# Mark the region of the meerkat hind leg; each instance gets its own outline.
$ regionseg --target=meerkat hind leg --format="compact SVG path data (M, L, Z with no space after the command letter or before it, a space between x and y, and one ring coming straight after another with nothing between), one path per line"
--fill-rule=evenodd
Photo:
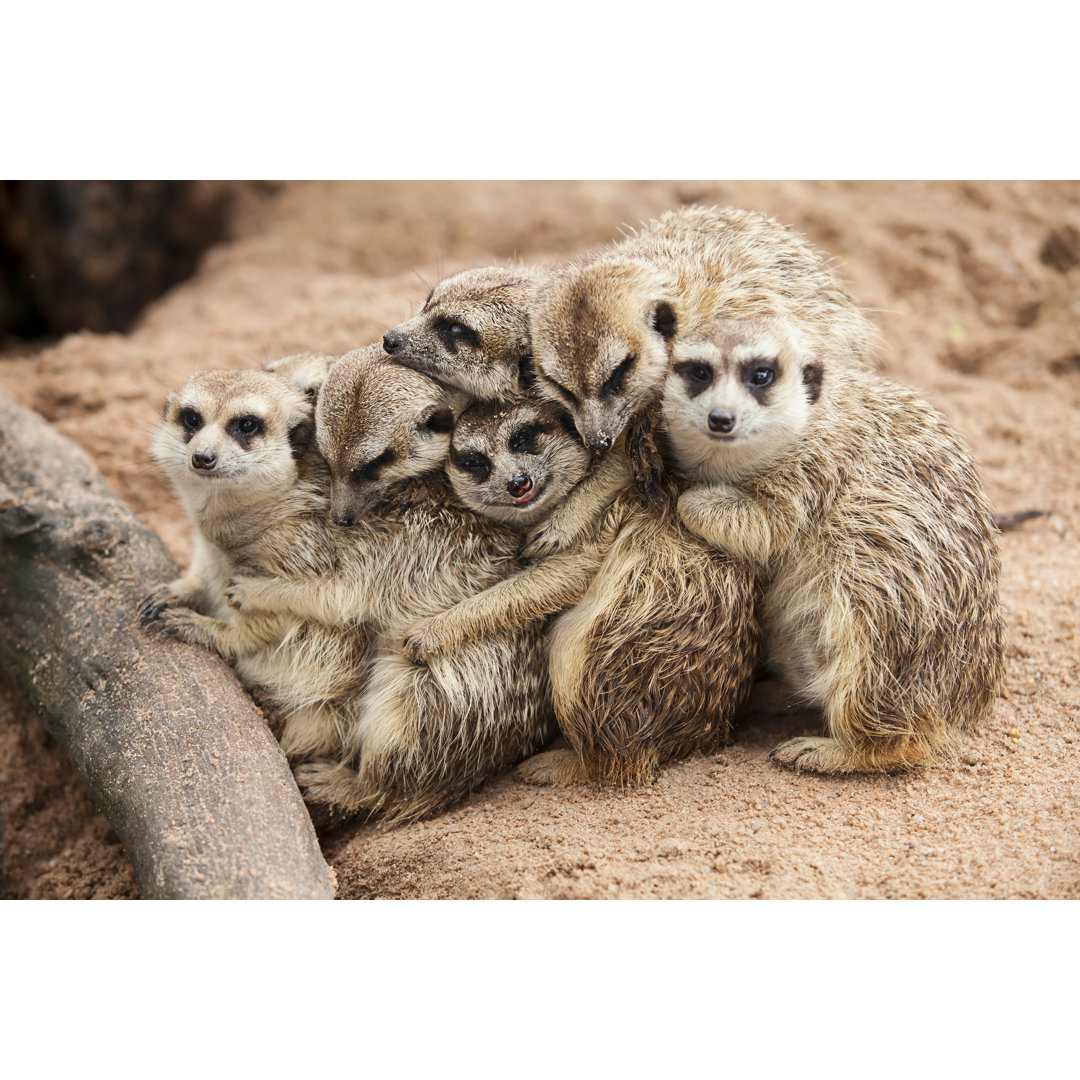
M554 749L535 754L519 765L515 771L516 776L524 782L536 785L563 787L586 782L589 778L584 766L576 753L570 749Z
M909 740L897 742L883 740L881 744L866 748L852 746L836 738L822 737L796 737L781 743L769 753L770 760L798 770L834 775L857 773L879 773L903 770L924 762L927 756L918 752Z
M355 813L361 809L362 789L359 775L356 770L343 763L327 759L319 759L296 766L292 772L306 802L327 805L345 813Z

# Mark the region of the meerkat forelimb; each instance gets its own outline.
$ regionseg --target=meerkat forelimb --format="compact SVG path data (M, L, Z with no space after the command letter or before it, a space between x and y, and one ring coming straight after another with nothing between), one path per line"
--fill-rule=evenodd
M567 411L553 402L521 397L511 402L476 403L463 413L454 427L446 469L456 495L465 506L486 517L526 531L555 513L593 476L591 454L581 443ZM575 536L568 538L572 547L539 559L528 567L415 627L404 641L405 655L417 663L489 632L534 621L566 609L583 595L602 558L603 549L592 542L574 543ZM601 478L607 489L598 495L595 489L584 497L595 500L588 516L598 522L631 478L625 460L612 457Z
M722 550L752 561L768 581L761 608L769 658L801 698L823 709L828 737L791 739L770 755L779 763L826 773L887 771L925 763L952 751L963 730L984 716L1003 681L1004 627L998 594L999 561L993 518L969 453L948 423L913 392L854 367L828 364L799 327L776 319L723 320L678 344L664 395L664 411L674 459L696 485L681 496L677 510L686 527Z

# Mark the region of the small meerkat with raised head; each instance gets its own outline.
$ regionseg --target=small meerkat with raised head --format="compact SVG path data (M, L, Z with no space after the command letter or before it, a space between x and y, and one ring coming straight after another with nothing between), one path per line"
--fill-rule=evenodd
M282 745L289 759L338 751L345 706L361 690L370 639L363 627L333 628L309 624L279 612L237 613L225 603L225 585L236 573L327 573L332 565L331 529L326 519L326 468L310 443L314 426L311 398L330 359L320 354L301 354L275 362L275 375L262 371L209 371L191 377L167 401L162 422L152 442L152 454L174 485L192 523L196 550L187 575L156 588L139 611L147 627L214 650L233 663L246 686L262 686L283 716Z
M530 328L538 390L569 407L586 444L601 453L609 450L631 419L661 394L674 343L720 317L783 315L809 328L816 349L835 363L864 363L875 336L873 327L844 291L828 264L797 232L760 213L731 208L694 206L668 212L598 255L550 274L537 288L532 299Z
M457 400L432 380L389 362L378 345L347 354L336 363L318 395L316 438L330 470L330 516L337 526L332 568L319 575L293 574L237 578L229 588L230 601L242 611L283 611L304 621L334 626L361 624L375 636L365 689L353 703L343 753L297 767L295 775L307 800L341 814L379 811L392 822L410 821L448 805L496 772L517 763L544 743L554 731L542 623L510 628L472 642L421 667L403 658L400 644L411 625L489 587L516 570L521 531L476 515L457 500L443 472Z
M532 293L548 272L537 268L492 266L461 271L435 284L417 316L386 332L382 343L387 354L397 363L421 373L450 388L459 390L476 400L508 399L528 389L532 354L529 338L528 315Z
M686 527L716 547L759 567L768 582L761 609L769 657L799 696L824 710L827 737L789 739L769 755L778 763L825 773L884 771L923 763L952 750L962 729L982 719L1003 682L1005 634L998 593L999 561L993 518L972 458L949 423L912 391L870 373L832 364L818 352L812 338L780 319L725 320L678 343L664 395L664 413L674 459L696 485L681 496L677 510Z
M683 530L670 508L662 514L641 504L624 461L621 492L573 544L411 628L403 646L409 659L428 662L484 635L563 612L549 631L549 670L559 725L572 748L542 752L523 764L518 773L529 782L566 784L589 780L635 783L650 778L661 763L726 741L735 712L749 691L759 645L754 609L754 572ZM448 471L459 500L486 517L509 521L528 509L519 493L540 487L551 473L571 478L588 466L589 458L565 412L553 403L522 402L514 406L472 406L455 426Z

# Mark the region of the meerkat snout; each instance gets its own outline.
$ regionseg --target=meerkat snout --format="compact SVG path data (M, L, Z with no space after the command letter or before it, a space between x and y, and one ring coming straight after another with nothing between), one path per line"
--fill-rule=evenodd
M507 483L507 490L515 499L519 499L531 491L534 485L531 477L524 474L520 474L513 477Z
M383 347L386 353L392 354L404 343L405 339L403 334L398 329L394 328L386 332L383 337Z
M193 453L191 460L192 466L198 470L209 471L214 469L217 463L217 457L216 453L210 450L199 450Z
M710 431L722 434L730 434L736 426L736 416L730 413L718 411L711 411L708 417L708 426Z

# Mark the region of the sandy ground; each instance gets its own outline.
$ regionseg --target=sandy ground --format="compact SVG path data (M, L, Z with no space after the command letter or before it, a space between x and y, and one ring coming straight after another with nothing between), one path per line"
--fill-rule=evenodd
M1080 893L1080 616L1080 183L592 182L565 184L303 184L241 189L229 241L207 252L196 275L156 302L129 335L76 334L38 350L12 342L0 355L0 386L45 415L89 451L119 494L163 536L182 564L191 556L187 522L145 452L163 397L192 371L216 366L248 367L299 348L338 352L369 342L413 312L432 282L446 272L495 260L561 260L671 206L697 201L737 204L776 215L837 258L856 301L872 310L885 339L881 368L898 380L922 389L971 442L992 500L1001 511L1038 507L1053 513L1002 536L1003 588L1010 634L1007 689L984 724L966 738L960 761L893 776L838 780L790 773L768 763L766 752L782 738L817 728L816 716L791 710L776 683L760 683L729 749L669 766L652 786L634 791L535 789L504 776L445 814L404 829L355 824L321 836L342 897L583 898L1077 897ZM23 898L136 896L138 887L122 848L63 756L5 680L0 683L0 895Z

